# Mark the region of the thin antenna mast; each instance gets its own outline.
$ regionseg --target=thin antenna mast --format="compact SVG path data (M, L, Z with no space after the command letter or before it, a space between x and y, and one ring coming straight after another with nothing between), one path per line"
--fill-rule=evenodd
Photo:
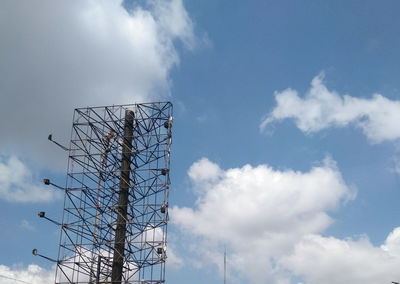
M224 284L226 284L226 246L224 246Z

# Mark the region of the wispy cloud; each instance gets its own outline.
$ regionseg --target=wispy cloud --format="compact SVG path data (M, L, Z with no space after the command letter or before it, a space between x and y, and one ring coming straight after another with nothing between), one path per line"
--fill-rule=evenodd
M311 87L304 96L304 98L300 97L297 91L292 89L287 89L281 92L275 92L276 106L266 117L259 126L262 131L271 123L285 119L293 119L299 129L306 133L317 132L332 127L345 127L351 125L361 128L363 132L372 143L379 143L385 141L392 141L400 138L400 126L398 122L400 119L400 101L391 100L379 94L374 94L371 98L367 99L354 97L347 95L342 96L337 92L329 90L323 83L324 74L322 73L312 80Z

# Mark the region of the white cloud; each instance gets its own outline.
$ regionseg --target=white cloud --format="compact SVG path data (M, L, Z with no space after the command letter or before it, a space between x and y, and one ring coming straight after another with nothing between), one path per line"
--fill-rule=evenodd
M44 188L46 187L33 180L33 175L23 162L14 156L11 156L7 161L0 161L0 199L12 202L49 202L61 197L61 194L50 188Z
M0 284L11 284L15 283L16 284L20 283L41 284L47 284L54 283L54 270L47 270L35 264L31 264L26 267L21 266L17 265L10 267L4 265L0 265Z
M66 165L65 157L54 147L50 147L45 138L51 131L57 139L65 144L69 137L73 109L77 107L97 105L141 102L151 100L168 99L170 85L169 72L180 61L175 45L178 40L191 49L195 44L192 22L187 13L181 0L162 1L158 0L147 0L143 6L138 5L129 14L121 5L121 0L75 0L69 1L47 0L35 2L7 0L0 3L0 73L0 113L1 127L0 144L4 151L31 155L40 163L51 169L55 165Z
M353 124L361 129L371 142L376 143L395 140L400 137L400 125L397 123L400 119L400 101L394 101L384 97L379 94L374 94L371 99L358 98L347 95L342 96L336 92L327 89L323 82L323 72L312 80L310 88L303 98L299 96L297 91L292 89L287 89L281 92L275 92L276 106L267 116L262 122L260 126L262 130L271 123L285 119L294 119L297 127L305 133L309 133L316 132L331 127L344 127Z
M328 213L355 196L354 190L345 183L334 161L328 157L321 165L314 167L307 172L288 170L280 171L265 165L254 167L247 165L243 167L224 170L204 157L192 165L188 172L197 196L195 208L173 207L170 212L172 223L180 228L187 235L188 243L183 244L192 251L191 257L183 261L199 267L211 263L217 266L222 274L223 264L223 245L228 246L228 267L230 283L262 283L285 284L302 282L309 284L324 283L331 284L354 283L389 283L400 280L400 227L393 230L381 246L374 246L366 236L355 239L350 238L342 240L332 237L325 237L320 234L333 222Z
M308 172L302 172L290 170L280 171L265 165L254 167L247 165L241 168L223 170L217 165L204 158L192 165L188 172L194 186L197 197L195 209L185 207L181 208L173 207L171 211L171 222L193 237L191 248L209 262L221 265L222 255L221 245L226 244L230 251L229 261L232 270L249 279L249 283L259 283L267 280L274 284L285 280L274 271L278 268L274 265L280 256L289 252L303 235L321 232L330 225L332 220L326 212L336 209L341 203L354 198L355 194L354 190L345 184L335 162L328 158L319 166L314 167Z
M398 174L400 174L400 157L396 156L395 156L391 159L390 164L390 168L391 172ZM398 152L399 152L398 148L397 151Z
M193 32L193 25L190 18L187 13L183 6L182 0L169 2L160 0L149 0L149 2L153 8L155 16L157 19L161 28L165 32L168 37L173 38L177 37L180 38L187 48L194 49L195 38Z
M178 269L182 267L183 265L183 259L177 256L173 247L169 246L168 245L167 252L166 267L167 271L170 269Z
M309 235L296 245L294 254L285 258L281 261L283 265L298 274L303 275L307 284L325 283L330 284L355 283L389 283L400 280L400 272L399 268L400 264L400 228L396 228L387 238L384 245L377 247L373 246L367 238L363 237L357 240L350 239L344 240L340 240L332 237L328 238L317 235Z
M223 171L219 167L217 164L213 163L206 158L202 158L202 159L192 165L188 171L188 175L191 180L195 182L192 184L195 186L194 190L198 190L198 193L200 193L204 190L207 190L208 186L217 181L223 175Z

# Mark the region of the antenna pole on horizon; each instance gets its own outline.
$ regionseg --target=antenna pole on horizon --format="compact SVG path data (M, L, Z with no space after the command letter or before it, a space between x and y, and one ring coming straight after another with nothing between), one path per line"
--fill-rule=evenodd
M226 284L226 246L224 246L224 284Z

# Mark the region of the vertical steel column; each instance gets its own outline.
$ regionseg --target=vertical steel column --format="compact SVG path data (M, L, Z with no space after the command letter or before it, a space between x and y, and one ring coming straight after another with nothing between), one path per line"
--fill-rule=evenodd
M132 147L134 114L132 110L126 110L125 113L124 132L122 152L121 170L119 190L117 225L115 233L115 241L111 277L112 283L121 283L124 260L124 253L127 216L127 207L129 194L130 180L130 168Z
M97 267L96 280L96 284L99 284L100 283L100 279L101 263L101 255L98 255Z

